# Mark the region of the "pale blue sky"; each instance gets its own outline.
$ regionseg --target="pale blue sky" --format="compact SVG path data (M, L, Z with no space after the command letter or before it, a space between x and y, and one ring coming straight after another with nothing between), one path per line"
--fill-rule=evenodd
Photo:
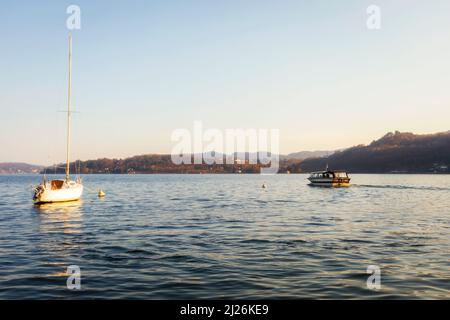
M0 162L17 161L46 164L64 160L65 114L57 111L66 109L67 83L67 51L66 6L78 4L82 11L82 29L73 33L73 104L78 113L73 116L74 135L73 158L123 157L148 153L169 153L174 144L170 140L172 130L179 128L192 128L193 120L201 120L206 128L280 128L280 151L286 153L303 150L334 149L368 142L394 130L429 133L450 130L450 1L375 0L319 1L210 0L206 1L1 1L0 8ZM366 8L371 4L379 5L382 11L381 30L371 31L366 28Z

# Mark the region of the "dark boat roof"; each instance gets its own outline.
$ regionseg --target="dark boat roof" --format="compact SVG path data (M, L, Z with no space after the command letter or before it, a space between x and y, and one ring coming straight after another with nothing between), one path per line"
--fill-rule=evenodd
M311 172L311 174L320 173L333 173L331 174L338 173L348 173L344 170L325 170L327 171L323 171Z

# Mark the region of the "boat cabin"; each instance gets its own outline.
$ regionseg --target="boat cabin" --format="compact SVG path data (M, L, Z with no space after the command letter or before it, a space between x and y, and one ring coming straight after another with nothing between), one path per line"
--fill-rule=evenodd
M64 184L65 181L63 180L51 180L50 182L51 186L51 190L58 190L63 188Z
M348 178L348 174L346 172L340 171L326 171L322 172L313 172L310 177L311 178L317 179L326 178Z
M308 179L312 185L333 186L348 186L350 181L347 172L343 171L333 171L328 170L320 172L313 172Z

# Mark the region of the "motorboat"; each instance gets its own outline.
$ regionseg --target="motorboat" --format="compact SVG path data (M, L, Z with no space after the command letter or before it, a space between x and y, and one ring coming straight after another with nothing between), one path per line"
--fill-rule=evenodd
M318 172L312 172L308 179L311 185L315 186L338 187L345 187L350 185L350 178L347 172L343 171L327 170Z

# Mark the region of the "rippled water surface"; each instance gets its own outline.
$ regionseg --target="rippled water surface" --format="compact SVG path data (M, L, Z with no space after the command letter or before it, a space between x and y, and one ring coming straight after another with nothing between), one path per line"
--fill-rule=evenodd
M187 299L198 298L450 298L450 175L355 175L350 188L330 189L307 186L306 175L91 175L83 177L86 188L82 201L75 203L32 206L30 185L38 183L41 177L33 175L0 175L0 299L87 298ZM66 288L66 270L68 265L78 265L81 269L81 291L71 291ZM381 267L381 290L369 290L366 285L368 264ZM98 200L95 190L100 187L106 191L107 197ZM260 188L264 181L267 189Z

